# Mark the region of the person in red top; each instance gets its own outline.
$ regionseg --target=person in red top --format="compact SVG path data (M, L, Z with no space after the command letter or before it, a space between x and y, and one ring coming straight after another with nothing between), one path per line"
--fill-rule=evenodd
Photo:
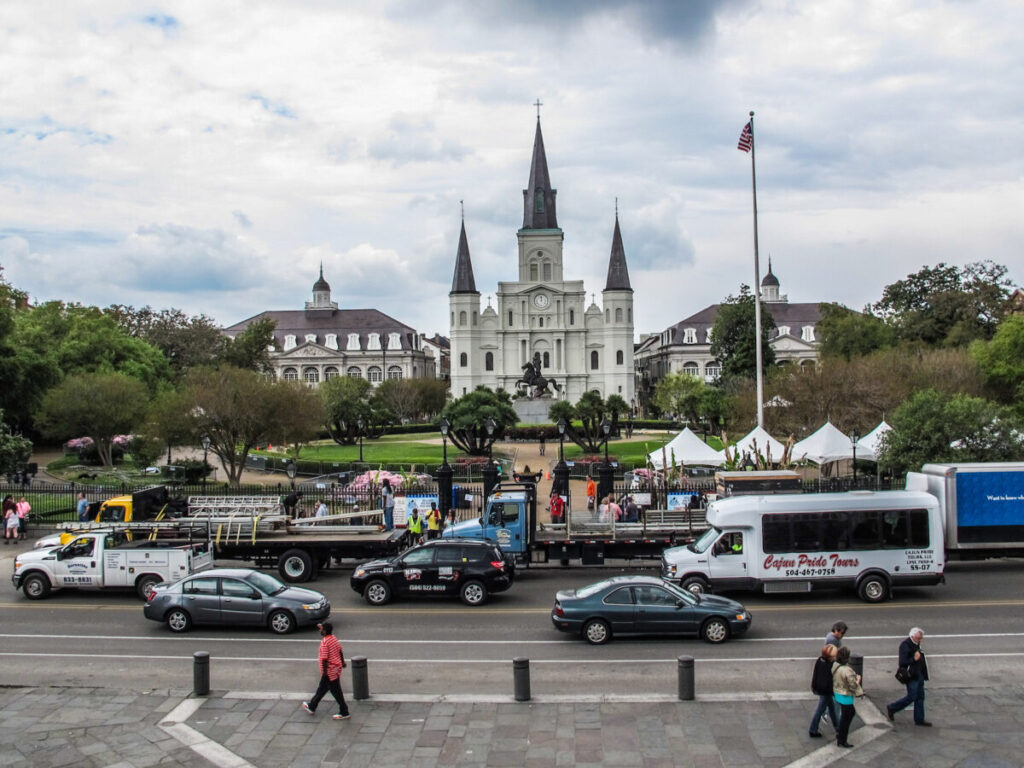
M336 720L342 720L349 719L350 715L340 684L340 677L342 669L346 667L341 644L333 634L333 625L329 622L324 622L318 626L322 639L320 644L318 661L321 674L319 685L316 692L311 700L307 702L302 702L302 708L311 715L315 713L318 704L329 690L339 705L339 713L332 717Z
M564 501L560 495L556 495L551 498L549 507L550 511L551 521L554 524L559 524L564 522Z

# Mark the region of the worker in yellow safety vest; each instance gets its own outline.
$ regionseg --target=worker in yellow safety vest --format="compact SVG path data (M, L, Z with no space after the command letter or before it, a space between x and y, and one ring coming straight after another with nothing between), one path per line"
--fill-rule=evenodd
M407 522L407 528L410 534L410 543L415 544L422 543L422 529L423 519L419 516L417 507L413 507Z

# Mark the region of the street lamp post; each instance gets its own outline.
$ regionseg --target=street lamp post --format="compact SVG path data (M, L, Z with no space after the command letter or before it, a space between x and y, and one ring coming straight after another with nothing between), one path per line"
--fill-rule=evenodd
M604 447L604 462L599 469L599 483L600 487L598 494L600 499L610 496L613 492L613 469L610 463L608 449L608 443L610 438L611 424L606 417L601 420L599 427L603 435Z
M442 418L439 425L443 446L443 462L437 473L439 496L439 502L442 513L446 515L453 506L452 492L453 488L453 470L447 461L447 439L450 429L450 423L446 418Z
M489 417L484 423L484 427L487 436L488 462L482 473L483 477L483 503L486 504L487 498L490 496L497 484L498 478L498 472L493 461L493 448L494 436L497 429L497 425L494 419Z
M363 417L361 417L357 420L357 424L359 443L359 462L364 463L363 450L363 438L365 433L366 423Z
M286 467L286 473L289 479L291 488L294 490L295 484L295 480L297 472L297 466L295 460L290 460Z
M857 443L860 437L857 431L855 430L850 433L850 437L852 448L852 460L853 482L854 487L856 487L857 477L856 457Z
M203 479L202 484L204 493L205 495L207 481L208 467L207 460L208 456L208 452L211 442L209 435L204 434L201 439L201 444L204 450L203 461Z
M557 428L559 435L559 460L554 469L554 474L555 480L553 490L555 495L561 495L566 497L567 508L569 505L569 469L564 460L564 438L567 427L566 419L560 418L557 423Z

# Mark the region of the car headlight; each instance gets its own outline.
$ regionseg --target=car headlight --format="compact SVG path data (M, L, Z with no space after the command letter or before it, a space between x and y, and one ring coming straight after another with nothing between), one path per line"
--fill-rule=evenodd
M304 604L303 603L302 608L309 611L319 609L322 605L322 601L314 603Z
M735 615L736 620L738 620L743 621L741 620L746 620L747 616L747 612L742 612Z
M360 567L361 568L357 568L353 575L357 578L364 576L366 574L366 570L365 569Z

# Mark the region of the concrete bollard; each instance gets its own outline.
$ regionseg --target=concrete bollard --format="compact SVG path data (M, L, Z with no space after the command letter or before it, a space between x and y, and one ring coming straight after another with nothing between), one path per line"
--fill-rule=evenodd
M851 653L849 664L854 671L863 678L864 662L862 654L856 653ZM863 679L862 684L863 686Z
M524 657L514 657L513 662L514 688L514 697L516 701L522 702L529 701L531 697L530 680L529 659Z
M207 696L210 691L210 654L207 652L200 651L193 654L194 662L194 688L193 693L197 696Z
M368 669L366 656L355 656L351 658L352 672L353 698L356 700L365 700L369 698Z
M693 656L678 656L678 696L681 701L692 701L695 697L695 664Z

